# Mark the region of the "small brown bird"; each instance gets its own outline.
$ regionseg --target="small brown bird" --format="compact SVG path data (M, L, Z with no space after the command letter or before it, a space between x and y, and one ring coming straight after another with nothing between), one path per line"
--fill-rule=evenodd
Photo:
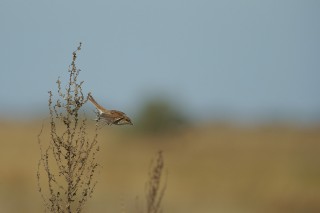
M133 125L130 118L124 113L120 111L114 110L109 110L103 107L97 103L93 97L89 94L88 96L88 100L96 107L99 113L99 117L98 120L100 120L105 123L109 125L115 124L113 125L125 125L130 124L128 125Z

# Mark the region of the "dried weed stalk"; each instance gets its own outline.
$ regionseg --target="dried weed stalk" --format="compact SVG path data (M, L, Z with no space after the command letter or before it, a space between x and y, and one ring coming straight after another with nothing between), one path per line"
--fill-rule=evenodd
M49 94L48 106L49 104L50 136L49 143L45 144L41 139L43 135L43 126L38 136L41 155L38 165L37 180L38 178L38 188L45 204L46 212L56 212L61 213L82 212L84 205L93 192L96 184L95 175L98 165L96 161L96 155L99 150L97 142L98 132L98 127L96 123L94 134L90 136L88 133L87 119L82 115L82 108L89 98L83 94L82 89L83 81L78 83L78 78L80 71L76 66L77 53L81 50L81 42L76 51L73 52L72 62L68 70L69 73L67 86L63 87L59 78L57 81L57 96L56 100L51 90Z
M162 151L158 151L156 158L156 159L151 161L151 165L149 171L149 175L148 180L146 183L146 213L159 213L163 212L161 204L166 188L167 180L166 178L163 184L162 181L161 181L163 177L164 164L164 160ZM144 212L138 204L136 207L137 212L141 213Z

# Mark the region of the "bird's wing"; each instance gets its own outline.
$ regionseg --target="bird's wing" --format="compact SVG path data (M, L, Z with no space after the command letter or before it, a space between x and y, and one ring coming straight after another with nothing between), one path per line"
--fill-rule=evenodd
M110 110L109 112L111 116L118 117L122 117L126 114L125 113L120 111L114 110Z

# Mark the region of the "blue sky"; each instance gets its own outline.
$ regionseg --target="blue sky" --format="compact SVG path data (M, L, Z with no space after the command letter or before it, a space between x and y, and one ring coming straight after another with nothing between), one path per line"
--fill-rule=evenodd
M135 1L125 0L110 1L36 0L21 1L13 0L0 0L0 117L7 117L17 115L33 114L46 108L47 91L55 89L55 82L58 76L64 77L71 60L71 54L81 40L83 47L78 59L78 66L82 71L80 78L85 81L85 90L92 93L98 100L110 108L115 108L135 114L146 98L164 96L172 100L187 113L193 117L205 118L222 116L247 119L277 116L291 117L308 121L320 117L320 1L312 0L302 1L286 0L252 1L224 0L218 1L200 0L196 1L182 0L167 0L161 1L139 0Z

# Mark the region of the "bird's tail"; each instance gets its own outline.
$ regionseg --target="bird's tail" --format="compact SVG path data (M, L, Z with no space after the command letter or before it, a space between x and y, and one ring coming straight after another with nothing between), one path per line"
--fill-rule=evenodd
M95 106L100 112L107 111L107 109L106 109L97 103L93 97L92 98L91 94L88 95L88 99L94 106L95 104Z

